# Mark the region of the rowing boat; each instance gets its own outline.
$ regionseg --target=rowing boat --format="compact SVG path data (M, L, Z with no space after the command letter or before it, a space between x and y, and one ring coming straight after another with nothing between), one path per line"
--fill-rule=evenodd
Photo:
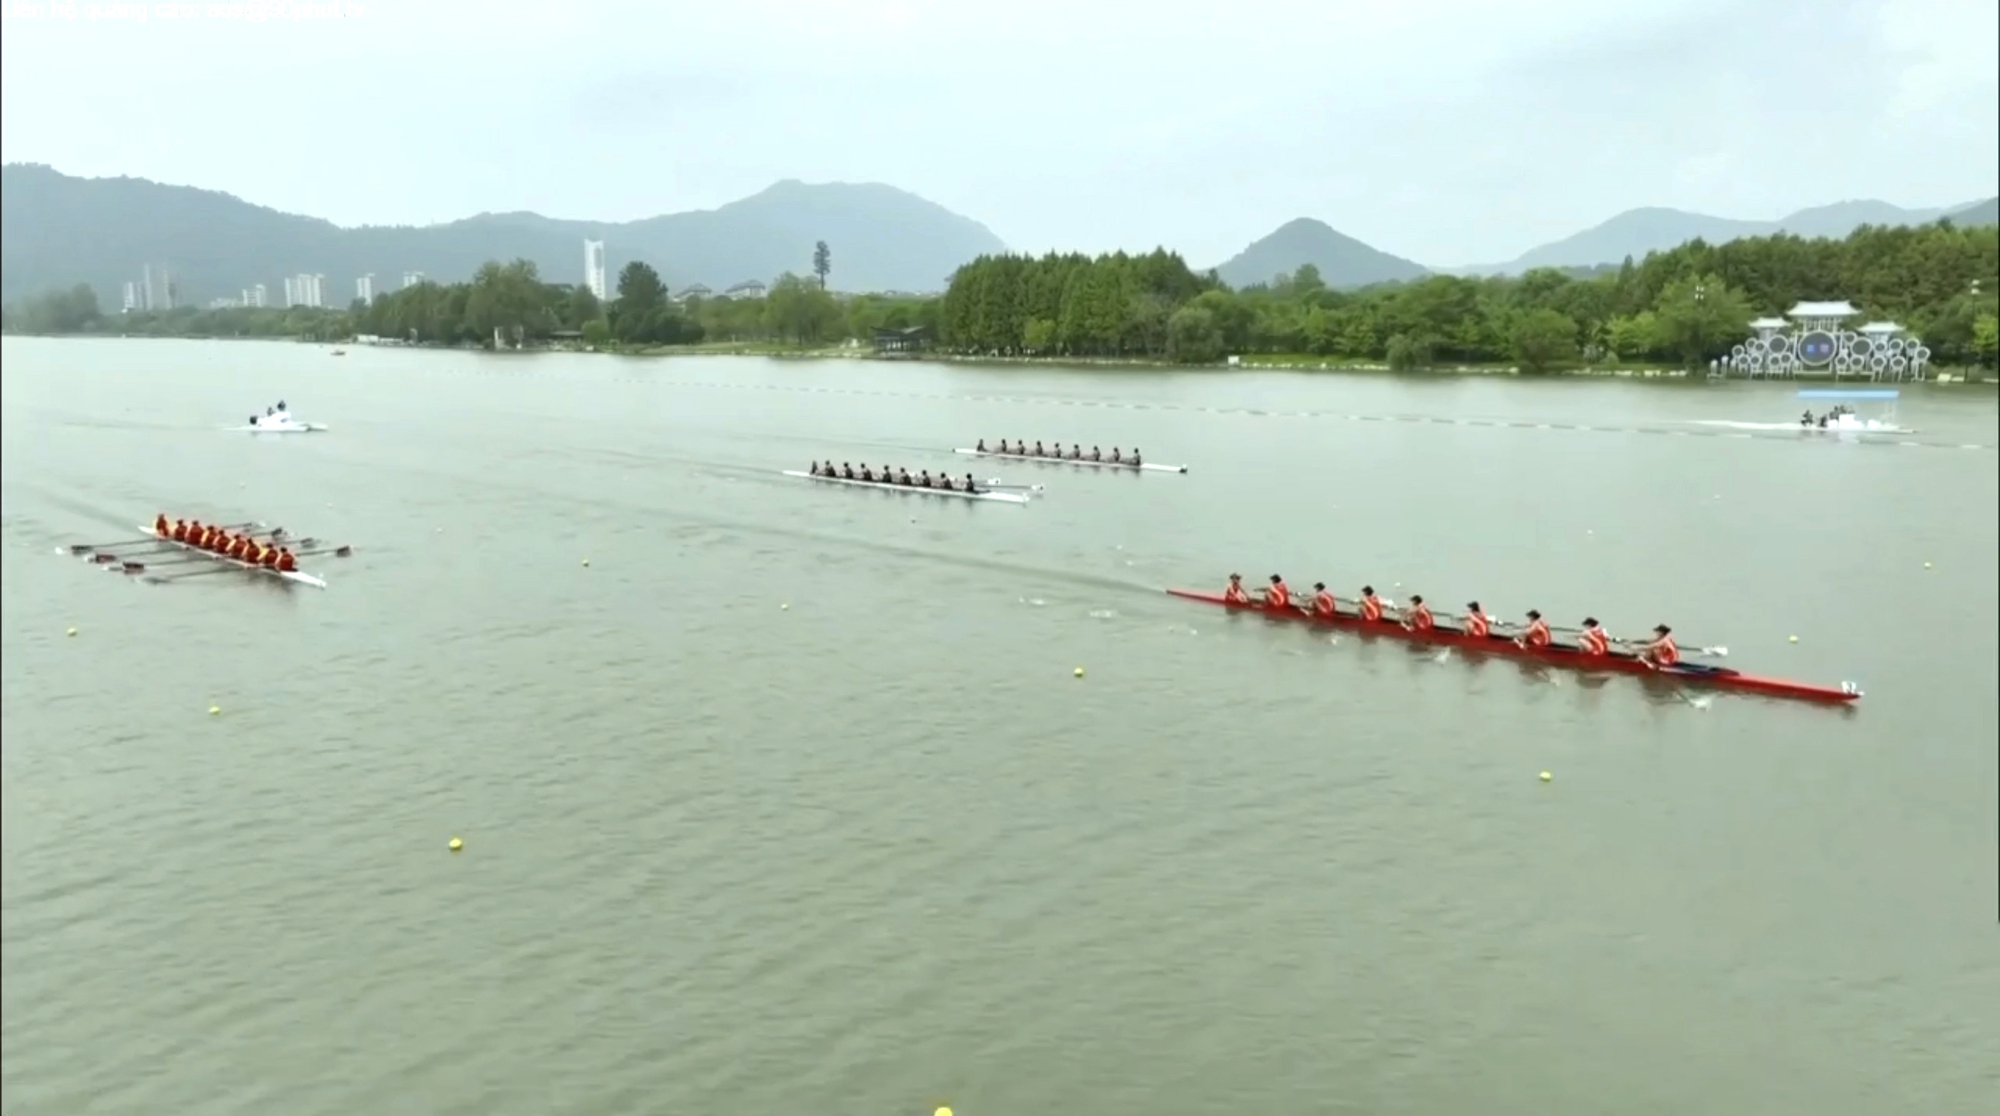
M1428 644L1460 648L1470 652L1529 659L1577 670L1633 674L1667 678L1694 685L1756 693L1769 696L1835 703L1854 703L1863 693L1852 682L1830 687L1746 674L1726 668L1684 663L1656 670L1630 654L1616 653L1605 656L1588 656L1574 648L1560 645L1531 649L1521 647L1510 637L1496 634L1480 637L1449 628L1435 628L1427 632L1412 632L1394 620L1365 621L1353 613L1339 613L1329 620L1293 608L1280 613L1269 612L1262 602L1231 603L1220 593L1186 589L1167 589L1170 595L1226 607L1234 611L1264 612L1270 617L1291 619Z
M159 535L149 528L140 525L139 529L148 539L177 548L219 563L236 566L244 571L277 578L289 582L321 589L327 588L327 583L321 578L299 571L282 571L218 554L188 543Z
M235 432L270 433L295 433L323 432L329 429L325 424L305 423L288 420L284 422L267 423L263 422L228 428Z
M885 483L819 475L803 471L786 470L783 475L826 483L892 491L900 493L914 493L971 500L1008 503L1025 505L1030 502L1029 496L1019 493L984 490L975 492L910 485Z
M995 458L1006 460L1140 471L1157 471L1183 474L1188 471L1186 465L1173 465L1144 462L1139 464L1098 460L1025 454L1000 453L958 447L954 452L961 455Z

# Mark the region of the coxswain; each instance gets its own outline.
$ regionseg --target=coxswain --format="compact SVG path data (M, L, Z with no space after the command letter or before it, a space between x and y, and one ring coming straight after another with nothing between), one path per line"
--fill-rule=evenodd
M296 562L293 554L288 547L281 547L278 552L275 568L282 572L292 572L296 570Z
M157 536L163 538L171 538L171 527L164 513L159 513L152 528Z
M1361 619L1366 622L1380 622L1383 618L1383 605L1371 586L1363 586L1358 604L1358 610Z
M1515 639L1515 644L1524 649L1539 649L1548 647L1552 641L1551 631L1539 611L1530 609L1527 613L1529 624L1522 634Z
M982 453L988 452L986 449L983 438L976 441L975 452Z
M1585 655L1596 657L1609 655L1611 638L1594 617L1583 619L1578 639L1578 650Z
M1466 612L1462 620L1462 628L1465 635L1484 639L1490 635L1491 627L1490 618L1486 616L1477 601L1468 603Z
M1248 605L1250 601L1249 595L1241 583L1241 574L1231 573L1223 597L1225 604L1240 605Z
M1663 624L1653 628L1654 638L1639 652L1639 659L1655 669L1673 667L1679 663L1680 658L1677 646L1672 637L1670 627Z
M1088 459L1094 462L1102 461L1102 455L1098 446L1094 445Z
M1435 625L1433 615L1421 595L1412 595L1409 605L1403 610L1402 625L1406 630L1417 633L1424 633L1432 631Z
M1289 589L1279 575L1273 573L1269 578L1269 587L1264 590L1264 603L1267 608L1273 610L1284 610L1290 607Z
M1315 594L1312 605L1312 614L1317 618L1330 621L1336 617L1337 609L1335 597L1327 588L1324 582L1316 582L1314 586Z

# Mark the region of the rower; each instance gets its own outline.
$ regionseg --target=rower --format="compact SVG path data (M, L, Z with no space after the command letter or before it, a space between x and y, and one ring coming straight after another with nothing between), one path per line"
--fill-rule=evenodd
M1402 618L1402 625L1406 630L1417 633L1431 632L1435 626L1433 614L1424 601L1422 596L1413 594Z
M1462 620L1462 627L1464 634L1477 638L1485 638L1490 635L1491 625L1490 618L1486 616L1477 601L1468 603L1466 612Z
M1118 447L1114 446L1109 461L1113 463L1122 463L1121 455Z
M257 560L258 564L265 568L276 568L280 551L276 544L267 544L262 548Z
M917 485L920 487L929 488L934 487L932 479L926 470L921 470Z
M1361 619L1366 622L1380 622L1383 618L1383 605L1371 586L1364 586L1358 604L1358 610Z
M1314 586L1315 594L1312 605L1312 613L1317 619L1330 620L1335 619L1337 612L1337 604L1334 596L1327 588L1324 582L1316 582Z
M1094 462L1102 460L1102 455L1098 446L1094 445L1088 459Z
M1135 446L1133 454L1131 455L1129 463L1134 466L1139 466L1143 464L1142 458L1139 448Z
M184 541L186 537L187 525L186 520L177 518L171 529L169 537L177 541Z
M976 443L975 452L982 453L986 453L987 451L982 437Z
M1663 624L1653 628L1654 638L1639 653L1640 660L1655 669L1669 668L1678 664L1680 658L1677 646L1671 635L1671 628Z
M279 412L284 412L288 410L287 406L284 400L281 399L278 403L276 409Z
M198 543L202 528L198 519L190 521L184 530L176 536L177 540L190 543Z
M854 472L851 463L843 462L841 469L841 473L842 479L854 480Z
M230 548L229 556L241 560L245 559L252 549L258 545L249 536L245 535L234 539Z
M1812 425L1813 421L1813 416L1810 410L1808 409L1801 415L1800 424L1803 427Z
M1270 585L1264 592L1264 602L1267 609L1276 610L1284 610L1290 607L1289 589L1279 575L1273 573L1269 578Z
M1540 649L1548 647L1552 641L1551 631L1539 612L1531 609L1526 613L1529 623L1523 634L1515 639L1515 644L1524 649Z
M292 572L296 570L296 562L293 554L288 547L281 547L278 552L275 568L282 572Z
M965 486L964 491L968 493L977 493L982 490L977 488L972 474L968 473L965 478Z
M1249 596L1241 583L1241 575L1233 572L1229 577L1228 584L1223 595L1224 603L1232 605L1247 605L1251 602Z
M1599 657L1609 655L1610 637L1593 616L1583 620L1578 639L1578 650L1586 656Z
M1046 457L1047 455L1041 442L1037 441L1032 455L1039 457Z
M910 486L914 483L906 469L899 469L899 474L896 483L901 485Z

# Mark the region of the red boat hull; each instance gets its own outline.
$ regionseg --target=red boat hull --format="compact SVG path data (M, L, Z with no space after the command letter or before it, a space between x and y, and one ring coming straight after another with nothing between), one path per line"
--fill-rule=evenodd
M1525 649L1506 636L1475 637L1453 628L1436 628L1424 633L1411 632L1392 620L1365 621L1353 613L1342 612L1330 619L1291 609L1273 613L1260 602L1232 604L1220 593L1183 589L1167 589L1170 595L1222 606L1233 611L1262 613L1273 619L1287 619L1433 645L1457 647L1477 653L1533 660L1582 671L1632 674L1677 681L1693 685L1795 699L1840 704L1855 702L1862 696L1858 688L1830 687L1751 675L1724 668L1687 664L1662 670L1653 668L1630 655L1587 656L1572 648L1559 645L1547 648Z

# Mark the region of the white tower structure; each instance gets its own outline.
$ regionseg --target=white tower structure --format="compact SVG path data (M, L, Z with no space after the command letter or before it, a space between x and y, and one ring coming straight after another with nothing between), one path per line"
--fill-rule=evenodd
M601 301L606 299L608 288L604 249L604 242L600 240L584 240L585 282L595 297Z

